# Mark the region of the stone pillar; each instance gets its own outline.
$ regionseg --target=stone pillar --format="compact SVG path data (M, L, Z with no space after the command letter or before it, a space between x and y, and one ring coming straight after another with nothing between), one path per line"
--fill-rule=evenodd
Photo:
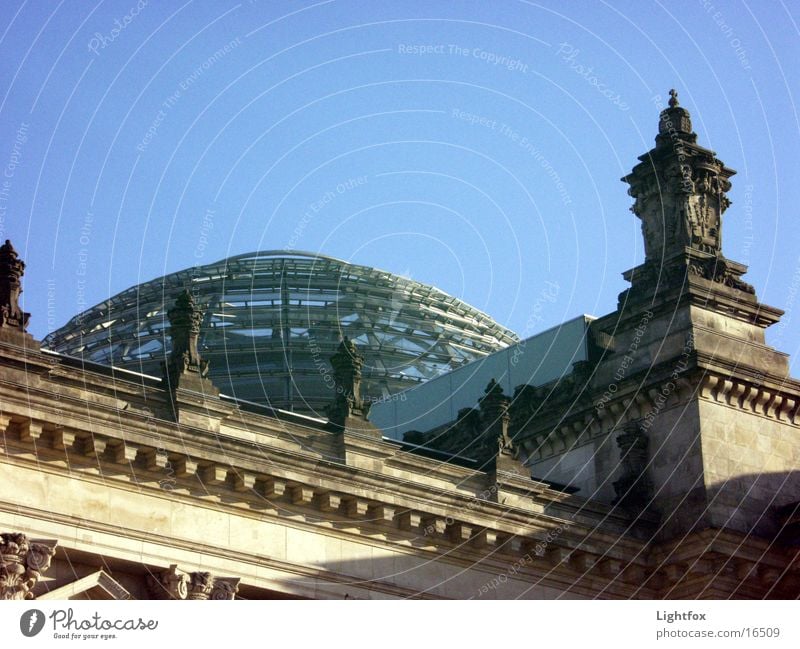
M54 555L57 541L53 540L30 540L22 533L1 533L0 538L0 600L17 600L34 599L32 591L43 573L49 569L51 561Z

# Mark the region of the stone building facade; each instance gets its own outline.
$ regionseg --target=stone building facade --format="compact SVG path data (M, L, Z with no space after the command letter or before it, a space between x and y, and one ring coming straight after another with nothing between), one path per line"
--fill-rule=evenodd
M0 478L5 486L0 503L0 597L5 599L524 598L795 598L800 596L800 437L800 383L789 376L787 356L765 345L764 332L782 313L758 302L753 289L741 279L746 268L722 256L721 231L732 171L696 141L689 115L674 96L661 115L656 145L626 177L645 239L645 263L624 274L632 286L620 296L617 311L591 323L591 355L566 376L541 387L520 386L511 396L491 382L479 403L447 428L415 434L413 444L387 440L368 420L368 406L362 399L360 351L346 339L332 361L338 389L328 420L313 419L223 397L210 381L196 345L200 324L191 294L185 293L170 312L172 351L158 379L47 352L25 330L28 319L18 302L24 265L8 242L0 249ZM472 439L470 462L443 452Z

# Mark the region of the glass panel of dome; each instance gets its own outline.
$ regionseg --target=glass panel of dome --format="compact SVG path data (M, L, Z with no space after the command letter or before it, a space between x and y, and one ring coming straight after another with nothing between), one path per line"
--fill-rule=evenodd
M103 322L99 323L96 325L90 330L91 332L103 329L106 329L112 325L115 321L116 320L109 320L111 321Z
M95 340L80 337L110 319L108 307L115 304L113 341L122 341L138 350L168 326L164 311L191 278L201 279L199 304L207 310L201 337L204 356L211 359L211 377L216 383L251 392L256 399L264 401L270 396L276 406L295 409L330 398L318 366L328 367L328 360L344 332L361 344L367 360L364 371L364 389L383 394L373 377L385 377L390 393L422 380L421 376L480 357L515 340L513 334L456 299L429 287L381 271L304 253L268 252L241 256L169 275L123 292L89 310L47 338L61 353L107 353L108 337L102 326L94 332ZM117 357L114 362L137 370L145 366L158 373L158 350L150 362L133 361L126 349L124 363ZM286 395L287 362L302 381ZM437 319L450 318L449 327L423 317L427 312ZM291 333L291 349L284 349L281 332ZM452 311L463 313L466 325L452 318ZM291 304L280 304L281 293L291 295ZM242 371L254 365L256 353L260 361L257 370ZM459 344L459 350L443 343ZM236 336L225 336L226 331L236 332Z
M114 327L112 331L113 335L129 337L137 335L136 334L138 324L137 322L122 322Z
M270 307L275 306L275 301L271 299L260 299L258 300L251 300L246 302L246 306L249 308Z
M233 335L239 335L247 337L258 337L271 336L273 332L273 328L260 328L258 329L241 329L231 330L229 333Z
M111 347L106 347L99 349L95 351L90 354L89 359L94 362L99 362L103 363L108 361L111 357L113 353L120 345L115 345Z

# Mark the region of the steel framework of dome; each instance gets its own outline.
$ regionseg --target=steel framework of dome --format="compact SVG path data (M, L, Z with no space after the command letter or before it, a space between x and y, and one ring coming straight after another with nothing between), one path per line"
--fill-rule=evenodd
M202 356L210 361L210 378L224 392L237 398L320 417L334 396L329 360L344 334L356 343L364 357L363 383L366 399L382 399L516 342L516 335L471 306L435 288L387 272L305 252L268 251L245 254L173 273L128 289L72 318L65 326L47 336L45 345L56 351L88 360L158 376L170 347L167 312L180 292L188 287L205 311L200 342Z

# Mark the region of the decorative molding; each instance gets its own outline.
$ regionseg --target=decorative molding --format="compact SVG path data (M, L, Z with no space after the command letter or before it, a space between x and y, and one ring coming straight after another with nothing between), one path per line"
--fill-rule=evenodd
M559 405L559 394L549 386L536 387L536 392L548 394L555 404L549 411L551 415L534 421L535 429L530 425L515 433L530 461L539 462L590 442L596 438L609 435L631 423L647 417L651 413L675 407L695 397L794 426L800 426L800 390L794 391L797 386L796 380L785 380L781 383L774 377L758 381L757 377L724 375L710 370L694 371L690 377L687 372L676 378L669 376L659 378L659 368L653 368L649 373L653 378L644 386L638 374L617 385L612 400L603 401L596 390L588 394L595 399L592 403L588 398L570 403L565 412ZM521 399L538 399L536 395L520 396L517 408L530 409ZM773 387L774 382L784 387Z
M497 542L499 552L512 553L512 545L502 545L496 540L513 535L508 527L519 529L520 517L544 511L542 505L533 505L533 499L540 496L542 486L527 479L524 483L530 488L520 493L531 500L530 512L482 499L460 496L457 503L432 501L432 508L404 509L393 502L381 502L380 497L366 498L299 481L295 476L290 480L281 475L258 473L234 465L211 463L197 469L199 460L177 454L188 452L176 439L172 449L132 444L122 440L96 434L92 436L75 431L75 442L65 447L73 475L85 470L96 470L98 461L106 484L120 476L126 485L133 481L142 489L149 481L155 490L163 494L196 492L202 496L221 491L229 492L225 500L235 507L278 510L291 507L304 514L307 522L320 523L323 519L313 512L340 512L339 522L349 521L348 528L359 534L384 536L393 529L414 534L420 534L428 524L437 532L428 539L445 551L449 551L455 529L460 526L474 530L486 527L477 522L489 515L497 526L468 537L472 547L479 548ZM20 435L19 444L34 453L39 466L51 460L63 461L63 456L48 456L47 448L54 445L35 445ZM109 454L87 454L84 442L90 439L96 444L104 444ZM116 469L106 469L104 463L113 463ZM40 422L45 430L54 430L45 422ZM177 582L169 586L168 590L180 586ZM498 511L482 512L486 508L492 510L499 507ZM169 481L169 490L161 484ZM492 476L485 476L483 481L490 481Z
M367 535L400 548L417 546L458 561L470 561L490 547L499 557L522 556L536 551L538 534L531 526L531 519L538 525L557 524L552 518L567 496L543 490L541 495L531 482L527 505L516 507L492 504L449 489L420 488L407 477L398 485L395 466L381 476L384 458L394 459L395 446L381 442L368 442L369 458L379 458L363 476L356 467L320 459L303 446L302 451L275 442L278 432L262 438L271 445L223 436L204 447L205 436L190 437L174 424L159 422L158 435L147 438L126 426L99 428L104 432L92 434L72 425L61 432L75 433L71 444L65 444L58 459L51 440L56 438L56 428L43 419L30 420L34 425L24 426L25 418L12 413L9 442L25 449L24 463L33 454L42 465L51 462L55 472L67 453L73 476L86 470L88 478L97 471L98 461L105 481L130 482L130 476L137 479L136 489L155 489L156 481L167 465L151 458L160 453L176 471L172 489L177 497L186 498L199 493L197 471L207 478L211 467L215 484L207 484L210 506L246 508L288 510L298 523L338 527L337 533ZM565 448L603 432L591 406L559 425L560 439L551 440L554 448ZM585 518L570 534L543 548L544 557L559 548L569 554L580 546L581 534L609 511L580 508ZM659 394L655 388L629 394L609 405L609 412L628 417L642 414ZM605 564L605 540L588 550L582 548L565 569L588 571L589 576L600 570L611 570L614 564ZM450 467L437 479L475 486L487 475ZM708 387L708 399L718 399L735 390L736 382L723 379ZM613 559L636 554L636 540L613 538L623 546ZM199 597L210 596L207 579L196 577L194 594ZM674 397L678 401L693 393L692 383L678 383ZM792 412L792 404L774 401L775 416ZM260 470L246 459L253 456L269 459ZM42 429L46 443L33 443L42 438L20 432ZM231 463L210 462L209 448ZM121 454L129 457L109 471L105 468ZM418 461L425 471L432 470L433 464L422 458ZM404 472L415 468L404 454ZM433 525L434 534L425 535L423 523ZM106 452L98 455L94 445L105 443ZM335 511L337 516L320 517L316 512ZM163 440L166 448L155 447L156 439ZM388 492L379 485L381 480L387 481ZM624 569L626 575L635 573L635 568ZM548 517L539 516L547 506ZM87 454L90 439L93 453ZM487 529L489 516L494 521Z
M748 379L741 379L737 377L727 377L707 372L700 379L698 387L698 396L702 399L762 416L795 426L800 426L800 395L789 393L779 389L756 383Z

